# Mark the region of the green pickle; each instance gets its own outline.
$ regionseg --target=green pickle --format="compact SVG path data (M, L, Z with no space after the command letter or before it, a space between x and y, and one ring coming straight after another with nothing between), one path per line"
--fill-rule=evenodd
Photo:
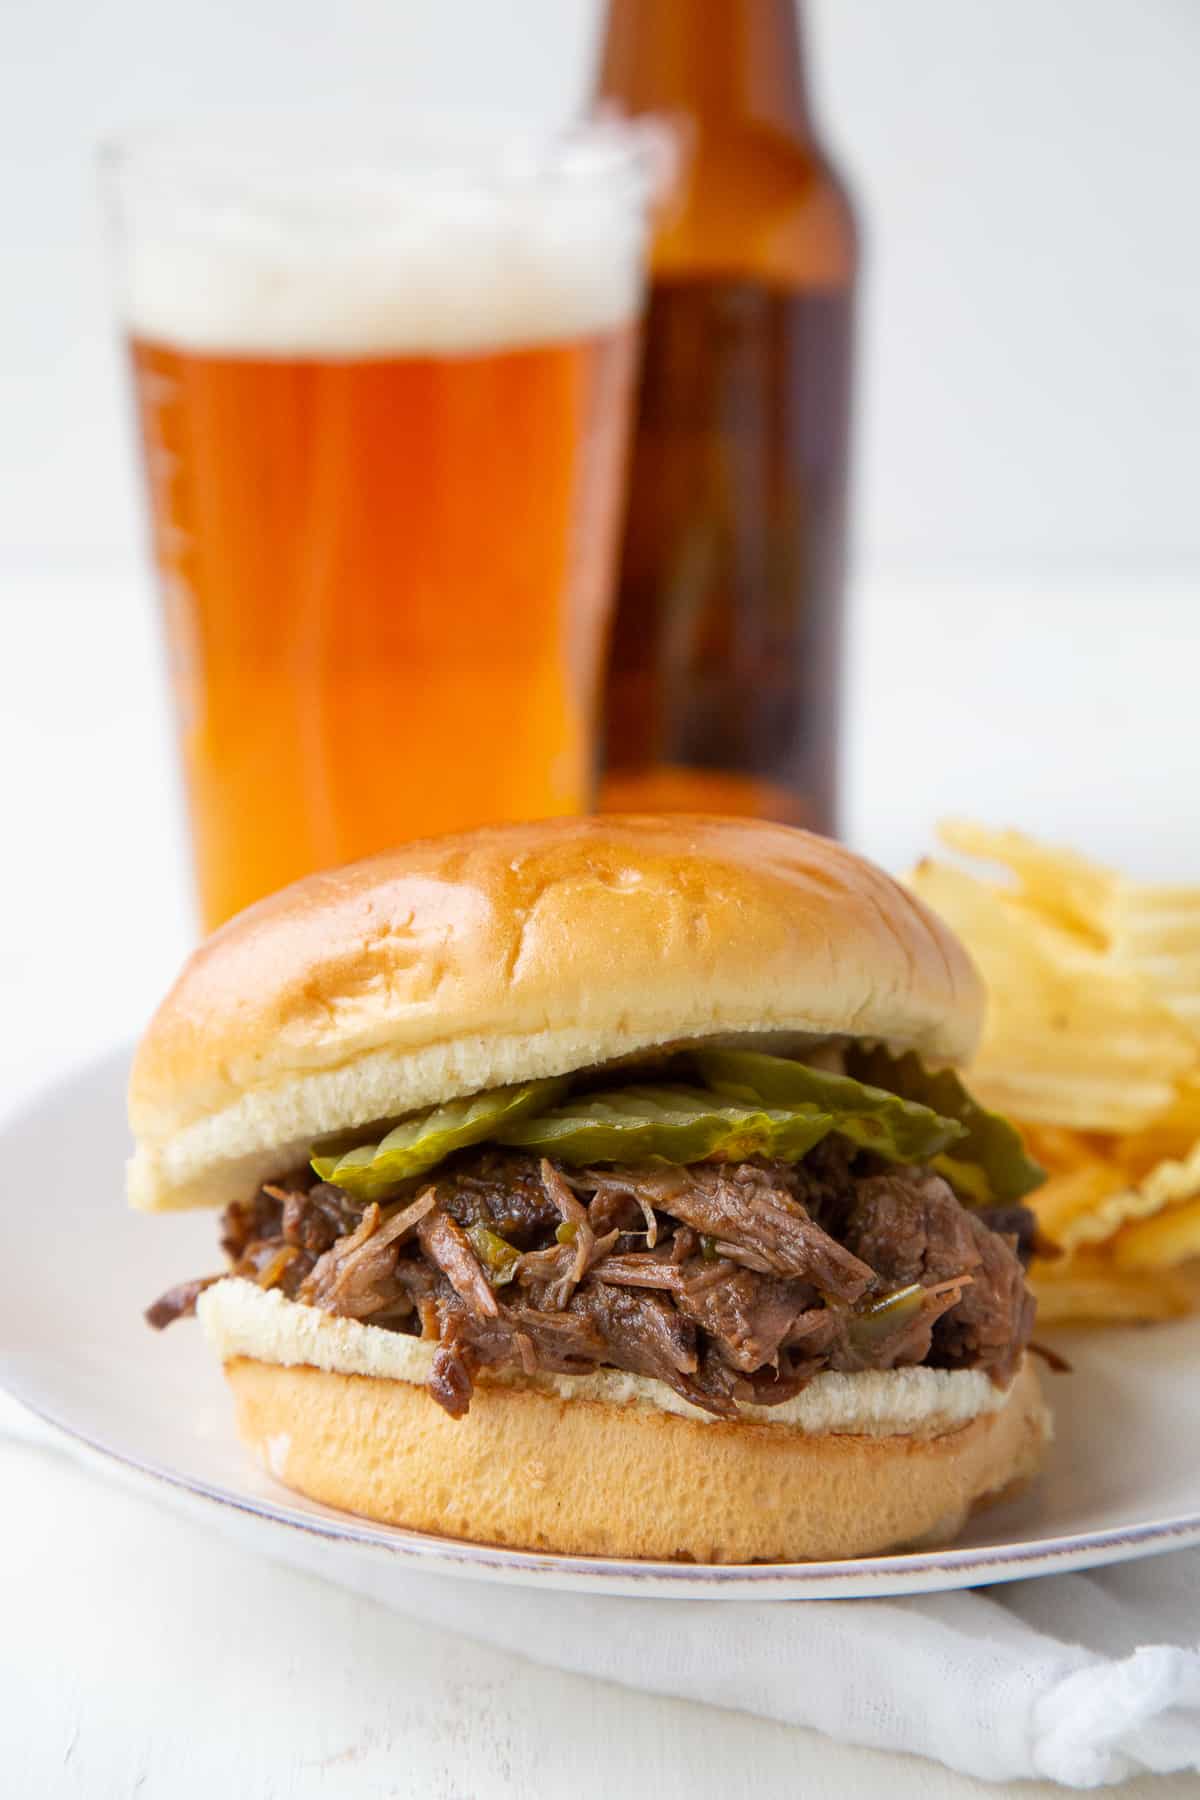
M939 1154L930 1160L967 1205L1003 1205L1018 1201L1045 1181L1045 1171L1027 1154L1017 1129L1000 1115L989 1111L975 1101L953 1070L928 1071L914 1051L897 1058L880 1048L868 1051L857 1047L851 1054L853 1068L862 1079L882 1083L909 1101L918 1102L959 1123L961 1131L950 1155Z
M856 1312L849 1321L847 1329L850 1341L857 1350L865 1352L884 1340L899 1326L919 1311L923 1303L925 1288L915 1283L893 1291Z
M386 1198L408 1179L428 1172L454 1151L486 1141L498 1142L501 1130L536 1110L555 1105L568 1086L564 1080L548 1080L493 1090L435 1107L402 1121L379 1142L362 1145L344 1154L314 1155L311 1165L320 1178L333 1183L365 1204Z
M469 1226L466 1234L472 1245L490 1283L493 1287L505 1285L513 1279L521 1253L503 1237L482 1225Z
M895 1059L883 1051L853 1047L847 1052L851 1073L842 1075L755 1051L698 1050L690 1060L701 1081L695 1085L646 1083L569 1095L570 1078L531 1082L463 1098L404 1119L378 1141L313 1156L314 1171L365 1204L386 1199L413 1178L429 1172L455 1151L486 1142L555 1157L566 1165L699 1162L764 1156L798 1161L831 1131L891 1162L926 1163L945 1176L967 1205L993 1205L1018 1200L1044 1179L1011 1124L977 1105L952 1071L927 1072L914 1052ZM479 1252L493 1279L509 1279L505 1240L498 1238Z
M497 1134L498 1142L551 1156L571 1166L604 1163L666 1162L683 1164L709 1160L736 1160L757 1155L797 1160L825 1136L833 1124L831 1117L813 1106L781 1107L733 1103L703 1089L681 1086L634 1086L572 1098L553 1110L520 1119Z
M695 1061L706 1082L714 1089L744 1103L763 1103L775 1106L810 1105L831 1116L836 1133L892 1162L926 1162L966 1134L965 1126L928 1105L847 1076L813 1068L795 1061L758 1052L714 1050L697 1053Z

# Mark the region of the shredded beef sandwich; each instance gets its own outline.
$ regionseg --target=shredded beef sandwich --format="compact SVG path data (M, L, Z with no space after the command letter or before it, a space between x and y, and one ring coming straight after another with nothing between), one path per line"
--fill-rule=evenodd
M976 1041L983 1002L976 974L948 928L878 871L829 842L780 827L719 820L596 819L511 827L429 842L300 883L236 919L198 951L147 1031L133 1074L131 1198L147 1208L216 1204L225 1268L169 1287L146 1313L155 1328L197 1312L232 1381L242 1433L282 1480L319 1500L420 1529L569 1552L734 1560L850 1555L953 1534L973 1507L1031 1476L1047 1430L1028 1347L1035 1311L1024 1273L1036 1234L1024 1197L1041 1177L1012 1128L973 1099L956 1070Z

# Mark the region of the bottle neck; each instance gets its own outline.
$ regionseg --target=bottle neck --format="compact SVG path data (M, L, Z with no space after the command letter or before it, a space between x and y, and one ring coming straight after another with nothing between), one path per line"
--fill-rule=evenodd
M611 0L599 88L601 97L618 101L630 111L687 112L700 127L745 122L772 129L805 144L814 136L806 84L799 0Z

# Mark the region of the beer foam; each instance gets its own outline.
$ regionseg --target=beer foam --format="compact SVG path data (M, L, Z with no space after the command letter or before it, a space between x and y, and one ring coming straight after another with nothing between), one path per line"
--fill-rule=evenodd
M633 317L639 304L647 227L647 177L629 152L555 166L417 171L369 167L307 186L291 172L238 171L232 160L195 198L172 165L158 171L146 205L146 188L126 204L122 308L126 326L138 337L198 351L256 354L358 356L482 351L574 338L619 326Z

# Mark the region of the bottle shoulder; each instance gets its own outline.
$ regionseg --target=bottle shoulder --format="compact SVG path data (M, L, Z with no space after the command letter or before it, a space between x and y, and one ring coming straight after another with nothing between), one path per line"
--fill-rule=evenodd
M741 122L736 129L703 130L686 121L680 130L680 175L675 195L668 200L656 240L654 261L657 274L755 276L783 286L845 285L853 278L857 254L857 236L852 204L842 182L818 146L799 142L773 130Z

